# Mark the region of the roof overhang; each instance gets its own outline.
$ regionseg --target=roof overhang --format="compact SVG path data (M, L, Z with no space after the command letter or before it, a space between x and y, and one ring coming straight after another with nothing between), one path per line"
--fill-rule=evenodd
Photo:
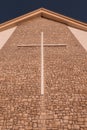
M79 21L77 20L75 20L71 18L65 16L54 12L43 8L38 9L36 10L21 16L8 21L1 24L0 25L0 31L10 28L16 26L22 22L25 21L29 20L38 16L46 18L51 20L55 20L54 21L62 23L72 27L77 28L81 30L87 31L87 24Z

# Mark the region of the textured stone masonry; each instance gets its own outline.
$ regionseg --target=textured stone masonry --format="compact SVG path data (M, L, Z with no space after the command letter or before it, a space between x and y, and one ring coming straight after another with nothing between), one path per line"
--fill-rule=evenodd
M0 130L87 130L87 52L85 51L77 40L67 27L66 25L46 19L39 17L20 24L0 52ZM43 30L44 34L44 44L66 44L66 47L44 47L44 58L45 86L45 92L44 96L41 96L40 83L41 79L40 78L41 71L40 70L41 61L40 52L40 47L17 47L18 45L27 44L40 44L40 35Z

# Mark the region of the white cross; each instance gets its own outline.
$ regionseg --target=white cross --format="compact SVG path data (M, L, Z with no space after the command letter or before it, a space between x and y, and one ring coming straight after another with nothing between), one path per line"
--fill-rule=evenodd
M39 44L32 44L24 45L26 44L22 45L18 45L18 47L41 47L41 95L44 95L44 47L48 47L46 46L51 47L58 47L56 46L61 47L66 47L66 44L44 44L43 33L42 31L41 33L41 45Z

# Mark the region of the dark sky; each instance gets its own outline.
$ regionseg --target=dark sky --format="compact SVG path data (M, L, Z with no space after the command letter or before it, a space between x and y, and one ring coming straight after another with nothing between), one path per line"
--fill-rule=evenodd
M81 21L87 23L87 0L0 0L0 23L4 22L21 15L29 12L39 8L42 7L44 7L45 8L59 13Z

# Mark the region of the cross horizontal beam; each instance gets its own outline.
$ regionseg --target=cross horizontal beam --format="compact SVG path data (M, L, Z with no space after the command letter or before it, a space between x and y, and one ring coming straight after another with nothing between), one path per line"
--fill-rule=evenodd
M66 47L68 45L64 44L43 44L44 47ZM38 44L31 44L25 45L26 44L22 45L17 45L17 47L40 47L42 45Z

